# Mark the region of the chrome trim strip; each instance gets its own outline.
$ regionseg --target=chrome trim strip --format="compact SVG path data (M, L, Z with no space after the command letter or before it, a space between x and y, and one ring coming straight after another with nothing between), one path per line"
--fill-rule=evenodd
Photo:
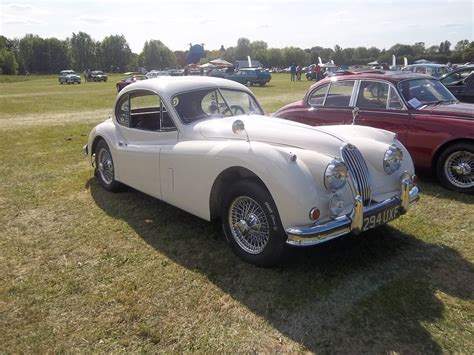
M393 197L379 203L365 207L362 205L360 196L356 196L352 213L348 215L342 216L322 224L315 224L303 227L292 227L285 230L288 236L287 244L294 246L309 246L322 243L351 232L358 233L362 230L364 216L370 214L375 214L379 212L392 207L399 206L400 214L406 213L409 207L419 200L419 188L412 184L412 179L405 176L401 182L401 195Z

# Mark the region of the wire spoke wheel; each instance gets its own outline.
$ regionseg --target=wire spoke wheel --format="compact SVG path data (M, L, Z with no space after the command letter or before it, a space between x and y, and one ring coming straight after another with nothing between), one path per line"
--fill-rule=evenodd
M474 187L474 154L470 152L466 151L456 151L449 155L445 162L444 167L444 172L449 182L453 185L459 188L465 189Z
M228 214L228 220L231 232L233 237L239 246L241 248L246 252L252 254L260 254L265 249L270 237L270 227L267 218L263 209L254 199L246 196L239 196L233 200L230 206Z
M109 151L102 147L99 151L97 162L98 166L97 167L100 177L106 185L111 185L114 180L114 168L112 158Z

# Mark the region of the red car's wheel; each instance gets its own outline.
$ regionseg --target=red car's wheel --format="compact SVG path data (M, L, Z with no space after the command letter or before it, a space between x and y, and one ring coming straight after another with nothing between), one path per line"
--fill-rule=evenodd
M461 192L473 194L474 192L474 144L466 142L466 143L461 142L451 145L440 154L436 166L436 170L437 178L443 186L449 189Z

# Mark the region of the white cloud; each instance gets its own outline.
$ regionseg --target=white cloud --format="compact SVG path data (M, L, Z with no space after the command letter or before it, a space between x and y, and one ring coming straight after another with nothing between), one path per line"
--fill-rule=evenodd
M91 24L102 24L108 21L104 18L100 17L84 16L79 18L80 21L85 22Z
M45 23L36 19L27 17L15 16L7 15L6 17L5 15L3 22L7 25L41 25L45 24Z
M20 12L26 11L30 11L34 8L31 5L15 3L10 3L6 5L7 8L13 11Z

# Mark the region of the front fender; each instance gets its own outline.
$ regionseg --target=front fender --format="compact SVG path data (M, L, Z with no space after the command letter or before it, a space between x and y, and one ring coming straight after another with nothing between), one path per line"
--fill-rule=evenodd
M113 157L116 156L118 143L117 138L118 131L110 118L94 127L91 131L88 138L88 149L87 153L88 162L92 165L94 164L94 160L95 146L99 139L104 139L109 147L110 150ZM118 181L119 179L120 171L120 167L116 166L115 176Z
M270 192L278 209L282 223L285 228L296 224L300 225L310 223L309 212L311 208L320 204L327 198L321 188L320 182L314 178L314 161L310 170L302 157L312 153L314 160L320 161L320 166L325 168L330 158L311 152L306 152L297 148L281 147L259 142L248 142L241 140L228 140L226 141L193 141L181 142L173 146L164 146L160 154L160 176L163 200L207 220L210 220L210 194L215 181L222 172L233 167L242 167L254 173L265 185ZM296 154L296 162L292 157Z

